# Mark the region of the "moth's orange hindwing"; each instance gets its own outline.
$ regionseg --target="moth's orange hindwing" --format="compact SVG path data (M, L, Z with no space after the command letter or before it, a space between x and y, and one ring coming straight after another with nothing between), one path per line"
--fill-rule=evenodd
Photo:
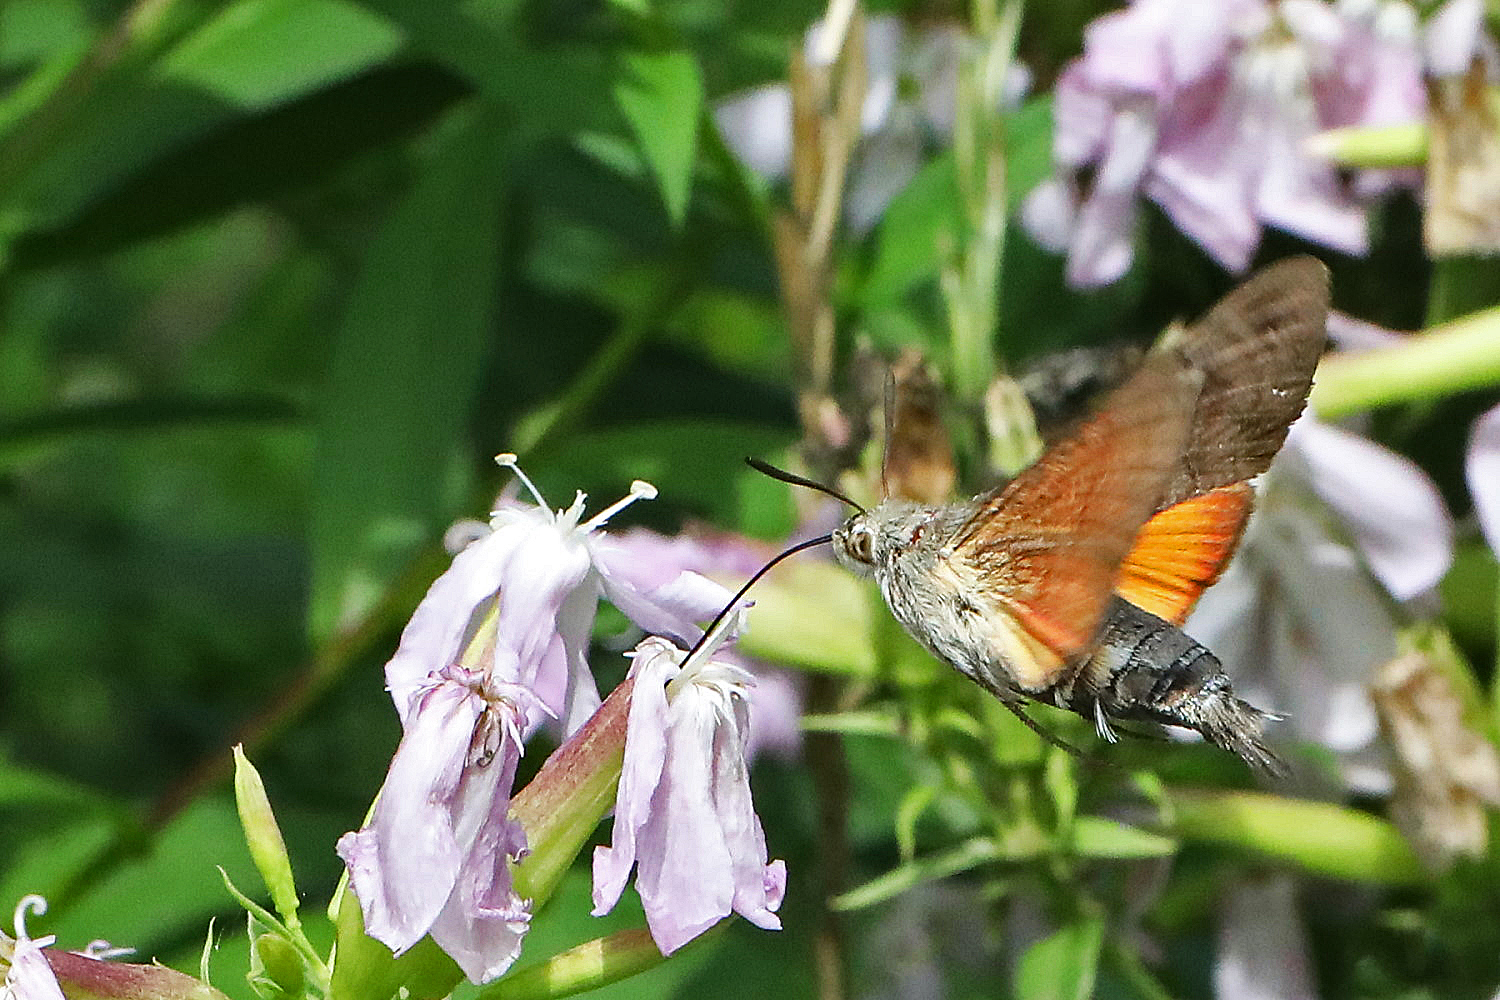
M1115 592L1131 603L1174 624L1181 625L1204 590L1217 580L1238 544L1253 504L1253 491L1248 483L1241 482L1212 490L1169 507L1152 517L1141 529L1129 554L1124 559Z

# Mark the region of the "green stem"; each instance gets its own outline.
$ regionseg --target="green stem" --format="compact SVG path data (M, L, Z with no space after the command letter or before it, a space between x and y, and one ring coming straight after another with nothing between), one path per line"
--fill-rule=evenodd
M476 994L479 1000L554 1000L610 985L660 965L665 959L645 929L631 929L589 941L507 975L498 982Z
M1464 390L1500 385L1500 306L1444 323L1421 335L1409 337L1389 347L1331 355L1320 364L1309 404L1316 414L1325 419L1338 418L1378 406L1436 399Z

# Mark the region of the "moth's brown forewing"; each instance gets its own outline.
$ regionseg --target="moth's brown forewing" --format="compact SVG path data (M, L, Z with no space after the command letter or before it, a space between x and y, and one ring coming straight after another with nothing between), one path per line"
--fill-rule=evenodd
M1040 645L1024 643L1027 662L1016 662L1017 642L1005 641L1011 674L1024 689L1036 690L1056 682L1077 658L1091 649L1107 608L1120 565L1178 467L1203 377L1177 356L1164 354L1153 357L1135 376L1109 396L1102 409L1003 488L977 500L973 513L945 545L955 577L982 615L1013 622Z
M1182 624L1205 589L1216 581L1235 550L1252 507L1253 494L1246 481L1266 471L1304 407L1324 341L1330 294L1328 269L1313 257L1301 256L1281 261L1259 272L1229 294L1183 334L1171 349L1203 374L1203 385L1195 404L1187 444L1159 505L1159 513L1146 523L1122 566L1116 592L1128 601L1174 624Z
M1324 342L1329 296L1328 268L1314 258L1301 255L1264 268L1226 296L1199 321L1188 328L1172 348L1205 377L1193 412L1190 435L1177 469L1159 503L1161 510L1216 488L1247 480L1264 472L1284 442L1290 426L1302 412Z

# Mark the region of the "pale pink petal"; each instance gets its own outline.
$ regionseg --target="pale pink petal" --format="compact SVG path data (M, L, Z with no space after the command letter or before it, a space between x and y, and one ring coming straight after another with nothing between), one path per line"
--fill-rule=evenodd
M1306 463L1310 482L1321 499L1340 515L1375 575L1397 600L1407 600L1434 588L1452 562L1452 524L1437 488L1420 468L1410 460L1360 436L1306 418L1294 426L1289 442Z
M1054 88L1053 103L1053 159L1060 167L1070 170L1081 167L1102 155L1114 112L1112 100L1095 89L1085 73L1082 62L1075 60L1060 75Z
M782 178L789 168L791 149L791 96L785 83L758 87L732 95L716 104L713 111L715 123L726 144L746 166L761 176L774 179Z
M487 683L483 674L449 667L416 697L410 720L368 825L339 840L338 851L348 866L352 886L362 908L367 932L399 955L430 933L476 984L496 977L515 961L529 920L527 906L513 891L508 864L525 852L525 833L508 815L510 792L522 750L521 725L535 695L518 685Z
M1061 254L1067 251L1078 214L1078 195L1070 178L1054 176L1045 180L1030 192L1022 203L1020 220L1024 228L1039 244L1055 253Z
M638 649L631 673L635 678L627 724L627 734L640 734L641 738L627 741L617 792L611 846L595 848L593 859L593 914L599 916L610 911L618 901L636 861L638 839L647 822L653 794L661 780L667 751L665 736L669 720L665 684L678 670L669 646L648 641Z
M41 949L29 941L17 941L12 957L11 966L4 984L6 995L17 1000L65 1000L65 996L51 967Z
M1119 112L1112 121L1108 149L1094 182L1094 188L1080 210L1070 246L1068 266L1068 281L1076 287L1093 287L1115 281L1128 270L1133 254L1135 205L1137 190L1153 152L1156 135L1156 123L1152 113L1143 108Z
M732 863L733 909L762 929L781 929L781 922L774 912L781 904L785 886L784 864L778 862L766 863L767 848L763 831L752 802L747 755L748 707L743 698L734 697L731 716L718 726L713 749L713 772L714 807Z
M413 613L402 634L398 649L385 668L386 682L399 716L404 724L410 711L409 701L418 688L426 683L431 673L457 660L471 624L473 612L495 593L502 568L520 542L523 529L518 525L508 530L487 532L456 554L449 568L436 579Z
M637 886L652 936L664 954L669 954L730 913L734 903L733 859L728 848L713 797L714 706L686 689L675 699L666 736L667 754L660 784L653 798L651 815L639 841Z
M1467 72L1474 57L1478 51L1483 29L1484 0L1449 0L1427 21L1424 48L1428 68L1436 76L1459 76Z
M64 1000L64 995L57 978L42 949L53 944L55 938L51 935L33 940L28 934L25 925L28 912L40 915L46 912L46 901L40 895L28 895L21 899L16 909L13 924L15 939L8 972L0 988L0 995L17 1000Z
M1466 477L1470 493L1481 529L1492 551L1500 554L1500 406L1488 411L1477 420L1473 428L1466 457Z
M714 644L688 657L661 638L649 637L639 647L611 847L594 852L595 914L606 912L618 899L633 860L637 870L636 883L652 938L667 955L735 911L768 930L781 926L773 911L780 905L785 885L784 865L767 862L765 839L751 802L746 755L750 675L732 665L710 660Z
M458 794L477 722L483 710L483 700L461 684L435 683L416 696L408 725L369 823L358 832L343 835L336 848L349 869L351 883L363 911L366 932L400 955L428 933L452 892L464 854L454 831L448 806Z
M1254 203L1257 214L1265 223L1315 242L1349 254L1362 255L1369 249L1365 211L1342 192L1333 165L1305 154L1305 139L1314 132L1310 122L1306 128L1291 127L1262 134L1264 167L1254 191Z

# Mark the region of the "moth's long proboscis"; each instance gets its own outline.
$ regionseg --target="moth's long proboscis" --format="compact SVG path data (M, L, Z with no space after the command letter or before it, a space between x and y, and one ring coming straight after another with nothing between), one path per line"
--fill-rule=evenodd
M743 584L726 605L716 616L687 654L689 658L705 645L728 620L733 610L742 601L749 589L777 564L792 555L809 548L832 541L832 534L825 534L792 546L775 556L759 569Z

